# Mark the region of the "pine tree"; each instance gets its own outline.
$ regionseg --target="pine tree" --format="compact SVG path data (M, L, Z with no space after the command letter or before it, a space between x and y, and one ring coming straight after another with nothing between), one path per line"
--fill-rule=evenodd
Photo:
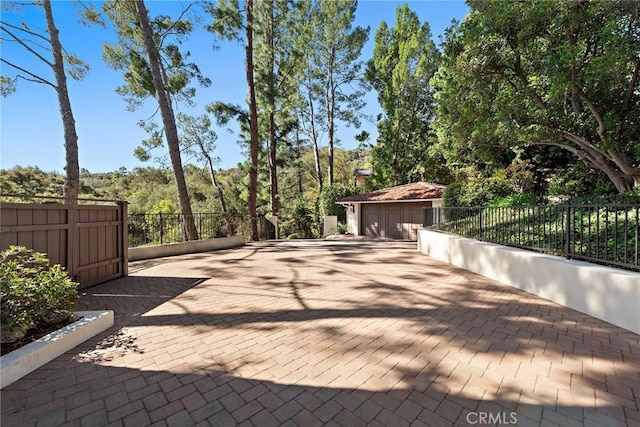
M183 219L185 240L197 240L198 236L192 212L190 199L184 175L180 150L180 145L173 106L176 99L184 100L189 102L195 93L195 89L187 86L192 79L198 80L200 84L206 86L210 84L209 80L203 77L196 65L185 61L188 54L181 53L176 44L170 42L171 36L182 38L189 34L193 27L187 19L172 20L168 17L162 16L150 20L143 0L127 1L117 0L105 4L104 9L107 15L114 23L119 40L113 45L105 44L104 57L108 64L116 69L125 71L124 76L126 84L117 89L129 102L133 109L151 95L158 103L165 137L175 179L179 209Z
M88 65L75 56L64 51L54 19L50 0L45 0L40 4L44 12L47 31L43 33L33 30L23 21L19 26L3 20L9 14L5 13L0 23L0 29L6 38L16 42L32 55L50 68L54 75L54 81L35 73L3 56L0 61L17 72L13 77L2 76L2 96L6 96L15 91L17 79L48 85L56 90L64 130L65 162L65 179L63 187L64 200L66 204L76 204L79 190L79 181L78 138L67 85L66 71L76 80L83 78L89 70ZM23 7L27 4L8 2L4 2L3 7ZM50 54L52 59L45 58Z

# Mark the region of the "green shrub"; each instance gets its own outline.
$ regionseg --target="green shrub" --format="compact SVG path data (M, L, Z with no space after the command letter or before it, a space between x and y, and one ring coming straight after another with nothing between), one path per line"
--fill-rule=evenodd
M635 191L624 193L600 194L595 194L575 197L570 199L567 203L572 205L595 204L640 204L640 190L635 190Z
M467 181L454 183L447 186L443 194L443 205L449 207L465 207L486 206L490 200L501 197L512 195L514 192L504 177L495 176L488 178L472 178Z
M360 189L340 183L335 183L324 188L320 195L320 216L330 216L334 215L338 217L338 222L346 223L346 212L343 206L336 204L336 200L339 198L358 194L359 190Z
M539 199L533 194L526 193L524 194L520 194L505 196L498 197L493 199L494 200L489 201L488 206L498 207L521 206L533 206L539 204Z
M307 208L303 199L299 198L294 201L292 212L292 218L282 222L282 229L283 235L287 236L287 239L302 238L313 238L313 212Z
M345 234L348 232L348 228L346 224L339 224L336 230L336 233L339 234Z
M549 182L548 192L549 196L562 196L585 197L592 195L614 194L617 192L615 187L607 177L599 170L590 169L583 161L579 161L574 165L565 171L558 173L551 178Z
M462 206L462 201L464 190L464 184L461 182L455 182L446 186L446 187L443 193L443 205L447 207L457 207Z
M514 191L518 194L524 194L533 191L536 179L534 171L534 166L528 159L523 161L519 161L511 164L504 170L505 174L504 176L507 182Z
M1 328L10 330L25 329L44 323L47 315L56 310L71 310L79 297L76 283L69 278L66 271L59 265L49 266L49 261L44 254L22 247L12 246L0 253L5 259L0 265L1 300L2 308L0 315Z

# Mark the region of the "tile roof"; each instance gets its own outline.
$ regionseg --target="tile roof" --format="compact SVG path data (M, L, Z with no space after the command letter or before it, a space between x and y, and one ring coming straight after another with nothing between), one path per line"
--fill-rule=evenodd
M372 175L372 169L368 168L370 169L356 169L354 173L354 176L368 176Z
M445 187L444 185L422 182L413 183L389 188L352 196L344 197L337 200L338 203L358 202L397 201L422 200L437 199L441 198Z

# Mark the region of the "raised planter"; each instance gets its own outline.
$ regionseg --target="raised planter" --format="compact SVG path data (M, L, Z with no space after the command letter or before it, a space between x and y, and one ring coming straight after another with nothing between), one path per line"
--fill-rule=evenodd
M0 357L0 389L7 386L85 341L110 327L114 324L114 313L110 311L79 311L74 313L81 319L63 328L49 334L31 343Z

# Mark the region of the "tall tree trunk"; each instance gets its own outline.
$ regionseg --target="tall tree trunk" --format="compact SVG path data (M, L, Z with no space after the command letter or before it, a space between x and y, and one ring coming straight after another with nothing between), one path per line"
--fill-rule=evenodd
M298 161L296 161L296 170L297 180L298 192L301 197L303 194L303 172L301 163ZM296 126L295 130L296 140L296 146L300 146L301 145L300 136L300 131L299 127Z
M67 82L64 67L64 61L62 53L63 49L59 39L59 32L54 22L50 0L45 0L43 4L47 24L47 28L50 38L54 62L53 66L56 82L56 88L63 125L65 145L65 180L63 188L64 200L65 204L77 204L79 188L78 138L75 126L75 120L72 111L67 86Z
M274 25L274 6L272 2L270 5L270 19L269 28L267 32L267 43L269 50L269 86L268 90L269 110L269 161L271 214L277 217L279 209L279 201L277 171L277 141L276 136L275 113L276 106L275 101L276 82L275 65Z
M270 196L271 200L271 214L274 216L278 216L279 206L278 181L277 176L277 142L275 132L275 121L274 112L270 110L269 117L269 133L270 131L269 140L269 160L270 182L271 192Z
M331 68L328 77L327 100L327 112L328 134L328 185L331 186L334 180L334 144L335 124L334 120L335 118L335 95L333 85L333 74Z
M615 186L619 193L623 193L632 191L634 187L634 182L633 177L624 174L616 167L614 163L603 157L598 158L594 156L586 155L585 159L591 165L605 173L610 180Z
M245 53L246 55L246 77L248 89L248 99L250 114L250 159L249 182L249 198L248 205L251 224L251 239L255 241L259 239L257 225L257 189L258 157L259 148L258 125L257 111L255 90L253 56L253 8L254 4L253 0L247 0L246 6L247 10L246 41Z
M216 191L217 196L219 200L222 214L225 225L226 232L228 236L233 235L235 232L234 228L229 216L227 209L226 203L222 189L217 182L215 173L213 165L213 161L208 153L204 149L201 145L202 152L206 159L209 171L213 186Z
M171 102L170 96L165 87L163 79L164 72L157 48L152 35L152 31L145 6L143 0L135 0L136 12L138 16L148 57L154 85L164 127L167 144L176 182L179 209L183 220L185 236L187 240L198 240L198 235L194 220L182 165L178 134Z
M205 158L212 183L219 201L223 218L225 222L225 226L227 231L227 234L230 235L234 233L233 225L230 220L227 209L226 202L222 189L217 182L216 176L213 164L213 160L210 155L203 143L199 138L197 142L201 155Z
M311 132L311 137L313 145L314 163L315 165L316 177L320 192L323 188L323 180L321 167L319 150L317 134L315 124L315 117L312 94L310 90L308 96L310 110Z
M227 211L226 203L222 189L218 184L215 176L215 172L213 167L213 163L211 158L207 153L206 157L211 180L212 180L212 184L215 190L220 203L222 213L226 215Z

